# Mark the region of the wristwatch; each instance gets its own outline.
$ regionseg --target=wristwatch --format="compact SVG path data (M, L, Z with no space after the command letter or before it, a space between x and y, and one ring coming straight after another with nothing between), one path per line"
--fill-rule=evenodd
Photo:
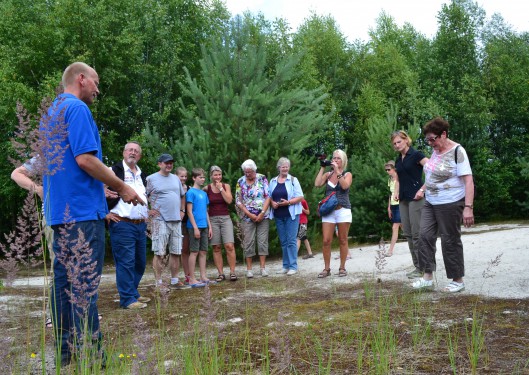
M421 188L419 189L424 195L425 191L425 190Z
M465 208L466 207L473 209L473 204L469 205L465 204Z

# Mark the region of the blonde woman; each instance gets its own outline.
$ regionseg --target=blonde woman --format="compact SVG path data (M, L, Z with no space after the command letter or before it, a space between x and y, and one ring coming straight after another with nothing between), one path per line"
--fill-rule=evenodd
M414 269L405 275L411 279L422 277L423 273L419 266L418 255L420 246L419 239L421 215L421 211L424 204L424 199L425 187L422 181L423 167L428 160L422 152L418 151L411 147L412 141L411 137L403 130L392 132L391 138L391 142L395 151L399 153L395 163L397 173L398 187L394 194L394 198L399 201L399 207L404 235L408 239L408 244L412 258Z
M384 254L386 257L390 257L393 255L394 247L398 239L399 231L401 224L401 220L398 200L395 199L395 191L397 187L397 179L395 165L394 161L390 160L384 166L386 171L388 175L388 185L390 192L388 200L388 216L392 223L392 235L389 250Z
M323 246L324 269L317 277L324 278L330 276L331 272L330 265L331 249L331 245L335 229L337 226L340 251L340 264L338 276L342 277L347 275L345 264L349 250L348 245L348 233L352 219L351 206L349 198L349 190L353 180L352 174L346 170L348 159L344 151L338 149L333 152L333 156L328 171L326 166L322 165L315 180L315 186L320 187L325 186L326 196L330 195L334 191L336 194L338 204L333 212L322 218Z
M234 281L238 280L235 272L236 256L234 242L234 230L232 221L229 212L228 205L232 203L233 198L230 186L222 182L223 173L220 167L214 165L210 169L210 178L211 182L205 189L209 199L209 214L212 231L212 237L209 242L213 249L213 259L218 272L217 282L225 281L226 277L223 270L223 258L221 250L223 244L226 251L226 256L230 270L229 280Z

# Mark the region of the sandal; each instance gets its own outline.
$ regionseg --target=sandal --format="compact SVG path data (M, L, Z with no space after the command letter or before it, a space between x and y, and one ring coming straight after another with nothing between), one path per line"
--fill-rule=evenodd
M219 283L225 280L226 280L226 276L223 274L219 274L217 278L215 279L217 283L218 281Z
M323 271L318 274L318 278L325 278L331 275L331 270L329 269L324 269Z
M345 268L340 268L338 274L336 274L340 277L344 277L347 276L347 272Z
M230 276L230 281L237 281L238 279L237 275L235 273L231 273Z
M464 283L458 283L460 282L451 281L446 287L442 289L442 292L449 293L454 293L459 292L465 290L465 286Z

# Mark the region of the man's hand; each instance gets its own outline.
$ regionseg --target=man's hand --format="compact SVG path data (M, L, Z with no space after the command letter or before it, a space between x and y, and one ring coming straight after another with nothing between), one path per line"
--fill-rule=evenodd
M139 204L141 205L145 205L145 203L140 197L134 190L133 188L125 184L121 185L123 186L118 192L119 196L122 198L125 203L131 203L135 206Z
M118 193L112 190L111 190L107 187L105 187L105 198L110 198L110 199L114 198L118 198L119 197Z

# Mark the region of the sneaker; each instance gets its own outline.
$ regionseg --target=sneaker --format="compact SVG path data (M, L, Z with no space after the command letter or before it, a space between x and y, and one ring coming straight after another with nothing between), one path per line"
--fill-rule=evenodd
M265 268L261 268L260 273L262 277L266 277L270 275L269 274Z
M139 302L135 302L130 304L127 306L123 308L127 309L142 309L147 307L147 304L145 303Z
M412 283L412 288L414 288L416 290L433 290L434 286L433 285L433 280L425 280L425 279L421 277L421 278Z
M314 258L314 255L312 254L307 254L303 256L302 259L305 259Z
M276 272L276 274L287 274L289 270L284 268Z
M423 276L423 272L422 272L419 270L416 269L412 271L407 273L406 276L410 279L418 278Z
M254 276L252 270L247 270L246 275L247 278L253 278Z
M186 284L185 284L180 281L178 283L170 284L170 287L177 290L188 289L192 287L188 284L190 283Z
M451 281L446 287L442 289L442 292L449 293L456 293L465 290L465 286L464 283L458 283L460 282Z
M298 271L293 269L290 269L286 274L286 275L291 276L297 274Z
M139 302L143 303L147 303L151 301L151 299L147 297L141 297L141 296L136 300Z

